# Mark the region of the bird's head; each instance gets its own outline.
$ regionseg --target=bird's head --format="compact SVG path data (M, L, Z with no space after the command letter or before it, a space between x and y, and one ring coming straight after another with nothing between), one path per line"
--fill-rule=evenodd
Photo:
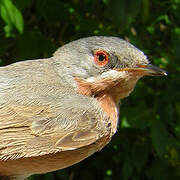
M103 36L99 37L95 36L93 37L83 38L72 42L63 46L56 51L54 55L54 61L58 66L60 68L59 72L63 73L65 78L71 79L75 80L78 91L82 94L90 96L95 96L100 93L104 92L108 93L111 92L116 98L117 102L122 98L126 97L133 90L136 83L138 79L144 76L153 76L166 75L165 71L157 67L150 64L147 58L142 51L138 50L138 49L128 42L119 38L115 37L105 37Z

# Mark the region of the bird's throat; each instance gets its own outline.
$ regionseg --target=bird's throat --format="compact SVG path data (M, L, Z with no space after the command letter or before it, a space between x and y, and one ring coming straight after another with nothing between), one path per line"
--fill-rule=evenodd
M83 79L77 78L75 78L75 80L77 84L77 92L80 94L84 95L98 98L99 96L102 97L102 94L105 95L111 96L113 101L116 103L114 104L119 104L120 99L122 99L128 96L133 90L135 86L137 81L140 77L138 76L133 76L135 77L131 77L123 78L115 80L107 79L103 79L99 81L89 82Z
M103 81L99 81L95 83L88 82L84 80L76 78L75 79L77 83L77 89L78 93L86 96L90 96L96 98L104 112L109 116L111 122L112 134L112 135L116 132L117 128L119 113L119 105L120 99L122 99L128 96L133 90L137 81L138 79L140 79L135 77L130 80L125 79L121 79L118 81L107 81L109 80Z

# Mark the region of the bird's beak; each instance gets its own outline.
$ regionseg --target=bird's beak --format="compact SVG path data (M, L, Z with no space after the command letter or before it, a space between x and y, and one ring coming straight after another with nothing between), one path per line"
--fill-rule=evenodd
M156 66L149 64L147 65L138 65L137 68L141 71L143 71L144 75L155 76L166 76L167 75L166 71L165 71L162 69Z
M126 71L134 73L132 74L137 74L141 76L141 75L144 76L165 76L167 75L166 71L165 71L162 69L156 66L149 64L145 65L138 65L134 68L124 68L117 71Z

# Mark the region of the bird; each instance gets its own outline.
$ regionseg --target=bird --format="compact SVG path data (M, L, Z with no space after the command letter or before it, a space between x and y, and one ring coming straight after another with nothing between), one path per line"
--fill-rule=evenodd
M1 179L18 180L23 180L34 174L38 174L50 172L61 169L66 168L83 160L94 153L100 150L110 142L112 137L117 132L119 117L119 104L122 99L128 96L133 90L138 80L144 76L163 76L168 74L165 71L151 64L144 53L129 42L118 37L106 36L93 36L79 39L66 44L61 47L54 53L52 57L41 59L20 61L6 66L0 67L0 175Z

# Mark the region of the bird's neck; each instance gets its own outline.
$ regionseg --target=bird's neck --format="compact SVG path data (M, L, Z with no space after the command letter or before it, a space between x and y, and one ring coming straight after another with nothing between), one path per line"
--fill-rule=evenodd
M96 98L99 104L104 111L109 117L111 121L112 134L114 134L116 132L117 128L119 113L119 105L120 99L122 99L126 97L131 93L134 88L136 83L139 78L134 78L128 81L122 80L114 82L107 82L99 81L95 83L91 83L83 80L81 79L75 78L75 80L77 83L77 92L83 95L90 96Z
M115 104L119 104L120 99L122 99L128 96L133 90L135 86L137 81L140 77L137 76L126 79L124 77L123 79L119 79L116 81L111 81L105 80L90 82L87 81L79 78L74 78L77 85L77 92L83 95L94 97L96 98L100 96L105 95L111 96Z

